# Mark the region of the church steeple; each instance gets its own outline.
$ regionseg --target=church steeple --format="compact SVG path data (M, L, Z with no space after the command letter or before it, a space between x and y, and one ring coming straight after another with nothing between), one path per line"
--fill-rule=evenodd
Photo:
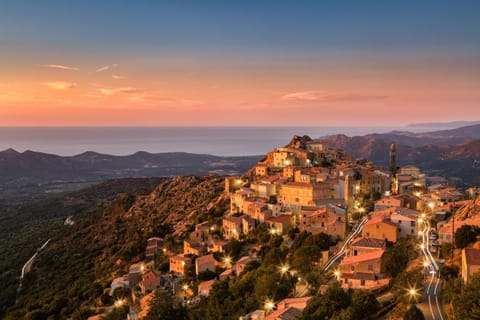
M395 176L397 170L396 157L396 146L393 142L390 146L390 170L393 176Z
M390 170L392 175L391 186L391 192L394 194L396 194L396 175L397 171L396 154L396 146L393 142L390 146Z

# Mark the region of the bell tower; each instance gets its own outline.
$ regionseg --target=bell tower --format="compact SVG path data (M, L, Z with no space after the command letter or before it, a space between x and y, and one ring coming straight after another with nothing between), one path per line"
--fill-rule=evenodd
M390 170L392 175L391 186L391 190L392 194L396 194L397 191L396 182L397 165L396 158L396 146L393 142L390 146L390 154L389 152L390 160Z

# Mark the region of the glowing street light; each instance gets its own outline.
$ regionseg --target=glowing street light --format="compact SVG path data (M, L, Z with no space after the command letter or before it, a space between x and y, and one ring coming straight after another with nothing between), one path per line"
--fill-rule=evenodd
M274 300L268 299L265 302L264 307L267 312L267 313L272 311L275 305L273 301Z
M407 293L408 297L409 295L410 301L415 301L418 294L419 294L417 289L414 287L412 287L408 289Z
M419 230L418 233L419 236L423 235L423 231Z
M186 292L189 288L187 284L184 284L182 287L182 289Z
M340 280L340 276L341 274L339 270L335 270L334 273L335 276L338 282Z
M420 243L420 247L423 251L425 249L425 245L422 243L421 245Z
M430 266L428 265L430 265L428 261L424 261L423 264L423 266L426 268Z
M424 220L421 218L419 218L418 221L419 223L423 223Z
M120 300L116 300L114 304L117 308L122 306L124 304L124 300L122 299L118 299Z
M421 216L422 219L425 219L426 218L426 214L424 213L422 213Z
M273 229L270 229L270 233L273 235L277 234L276 233L276 229L275 228L271 228Z
M283 264L285 265L282 265L279 267L280 271L281 274L284 275L288 273L289 271L289 266L287 264Z
M223 260L224 263L227 268L231 267L231 264L232 260L230 256L225 256Z
M432 202L431 201L428 205L429 208L432 209L434 208L434 203Z
M365 212L365 208L361 207L359 210L360 213L364 213Z

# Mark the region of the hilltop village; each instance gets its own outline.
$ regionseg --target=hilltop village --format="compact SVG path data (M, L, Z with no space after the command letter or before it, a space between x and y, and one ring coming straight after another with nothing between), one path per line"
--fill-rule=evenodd
M127 273L112 279L108 293L114 305L104 308L105 313L93 316L88 319L154 319L156 315L171 312L181 319L188 316L209 319L320 319L326 314L342 314L339 319L359 319L371 316L399 319L408 311L408 300L417 298L425 282L438 280L434 277L453 252L454 235L463 225L480 226L480 218L471 213L479 210L478 189L473 188L464 192L448 185L427 183L427 176L414 166L397 167L395 145L384 152L390 152L390 169L381 168L363 159L355 159L341 150L330 149L326 141L294 136L288 145L274 149L242 176L225 177L225 189L215 207L209 208L211 214L172 238L150 237L146 243L144 259L131 265ZM457 268L465 284L480 267L480 249L466 248L462 252ZM322 312L323 298L340 294L347 303ZM407 288L407 283L417 285L406 299L399 287L402 282ZM467 215L457 222L453 213L470 207ZM437 313L438 320L444 313L444 304L437 302ZM420 297L417 306L426 314L429 310L423 310Z

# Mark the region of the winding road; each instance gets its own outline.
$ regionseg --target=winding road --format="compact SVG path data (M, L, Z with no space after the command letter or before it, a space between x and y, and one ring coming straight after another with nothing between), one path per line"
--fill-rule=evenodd
M364 224L368 222L368 217L364 217L360 222L354 231L348 236L340 250L331 257L329 259L324 266L323 265L322 271L326 271L339 259L344 255L347 248L355 238L356 237L360 234L363 228Z
M34 255L26 262L22 268L21 273L20 279L20 283L18 289L18 291L20 291L22 286L22 282L25 275L25 274L29 272L35 259L38 255L41 250L42 250L47 246L51 239L48 239L41 247L37 249Z
M428 272L428 285L426 284L422 293L423 297L423 302L416 305L423 311L426 320L442 320L446 319L443 312L443 308L441 304L441 279L438 265L430 251L430 240L431 226L427 219L422 221L423 226L423 230L421 230L421 238L422 240L421 249L424 259L425 272Z

